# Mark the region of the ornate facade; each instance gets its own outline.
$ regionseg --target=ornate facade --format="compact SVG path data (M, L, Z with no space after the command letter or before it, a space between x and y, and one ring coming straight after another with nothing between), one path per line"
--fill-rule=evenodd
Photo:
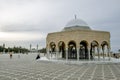
M67 60L70 59L78 59L76 60L85 59L95 59L95 56L99 57L98 58L99 61L101 57L104 59L105 59L105 56L109 57L110 60L110 32L105 31L101 31L93 30L87 25L87 23L82 20L78 19L74 19L67 23L66 27L63 30L59 32L50 33L47 35L46 42L46 46L48 58L51 58L54 54L56 58L56 59L61 58L63 58Z

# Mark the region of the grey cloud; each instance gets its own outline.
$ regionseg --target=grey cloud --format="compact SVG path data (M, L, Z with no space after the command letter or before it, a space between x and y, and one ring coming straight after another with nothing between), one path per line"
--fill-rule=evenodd
M116 50L114 49L116 48L120 48L119 43L120 39L117 34L119 33L120 27L120 15L119 17L120 11L120 4L119 6L120 0L58 0L49 0L51 1L45 0L0 0L0 30L4 31L5 32L42 32L47 35L47 33L52 32L61 31L61 29L65 27L66 24L69 20L74 19L74 14L77 14L77 18L80 18L87 22L93 29L109 31L111 32L111 40L112 46L118 46L112 49ZM118 43L118 44L114 43L117 39ZM45 40L46 39L42 40L45 41Z

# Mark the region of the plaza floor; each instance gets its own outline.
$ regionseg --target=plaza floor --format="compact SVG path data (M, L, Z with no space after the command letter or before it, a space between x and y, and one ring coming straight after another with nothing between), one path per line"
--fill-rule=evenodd
M27 54L21 54L19 58L17 54L12 56L14 57L11 59L10 60L9 55L5 54L0 54L0 80L120 80L120 63L114 63L96 64L82 64L80 65L76 64L60 63L49 61L37 61L35 60L36 54L32 55L31 54L25 55Z

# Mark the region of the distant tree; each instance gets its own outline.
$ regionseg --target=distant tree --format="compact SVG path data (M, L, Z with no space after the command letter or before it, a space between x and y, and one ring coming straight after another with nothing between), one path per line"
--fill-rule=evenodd
M118 49L119 54L120 53L120 49Z
M4 50L3 46L0 46L0 52L3 52L3 48Z
M46 53L46 48L43 48L38 51L41 53Z
M24 48L20 47L22 46L18 47L14 46L15 47L10 48L12 47L5 48L5 46L0 46L0 52L6 51L5 52L5 53L9 52L20 53L18 52L24 53L28 53L30 51L28 49Z

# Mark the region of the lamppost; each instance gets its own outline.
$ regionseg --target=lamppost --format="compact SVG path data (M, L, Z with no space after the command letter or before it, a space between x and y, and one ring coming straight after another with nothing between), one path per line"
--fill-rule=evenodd
M38 52L38 43L36 47L37 47L37 54Z
M5 44L3 44L3 53L5 53Z
M32 45L30 43L30 54L31 52Z

